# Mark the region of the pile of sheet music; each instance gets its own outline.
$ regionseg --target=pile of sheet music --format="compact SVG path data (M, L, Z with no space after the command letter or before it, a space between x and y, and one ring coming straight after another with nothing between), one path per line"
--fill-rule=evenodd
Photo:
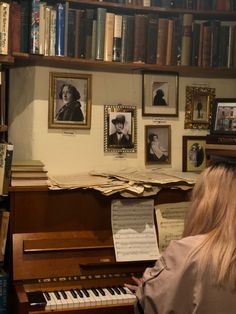
M87 173L83 173L71 175L57 175L49 177L50 189L64 189L87 188L91 188L97 190L106 195L110 195L118 192L125 196L139 195L142 196L154 195L164 187L172 188L189 189L193 186L198 175L195 173L175 171L163 168L163 169L140 170L132 169L125 169L118 171L101 171L103 172L94 171Z

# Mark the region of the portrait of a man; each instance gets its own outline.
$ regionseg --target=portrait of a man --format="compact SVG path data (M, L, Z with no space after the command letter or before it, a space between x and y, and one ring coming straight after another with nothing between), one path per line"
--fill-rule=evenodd
M125 113L118 113L114 115L111 115L110 123L110 128L111 132L108 137L108 146L130 147L134 146L133 145L132 140L132 135L130 130L129 123L126 117L130 115L129 113L123 114Z

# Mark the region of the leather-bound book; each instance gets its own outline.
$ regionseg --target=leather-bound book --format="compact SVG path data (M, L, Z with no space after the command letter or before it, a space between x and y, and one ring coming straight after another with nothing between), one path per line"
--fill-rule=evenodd
M92 57L92 39L93 25L94 13L95 15L94 9L86 9L85 14L85 58L87 59L91 59Z
M209 22L205 22L203 26L203 39L202 56L202 66L205 67L210 67L211 63L211 59L212 41L212 28L210 23Z
M106 12L105 28L104 45L104 61L112 61L113 49L113 45L114 27L114 21L115 15L114 13Z
M172 18L173 22L173 33L172 44L171 63L173 65L180 65L181 59L181 53L182 35L182 16L177 16L179 17L174 17Z
M113 42L113 46L112 61L117 61L117 62L121 61L121 50L122 32L122 15L117 15L116 13L114 20L114 31Z
M19 3L15 1L11 4L11 44L11 48L12 52L19 52L20 50L20 26L21 28L20 21L21 7Z
M136 14L134 18L134 45L133 62L143 62L143 64L146 60L146 56L147 36L147 30L148 20L147 15Z
M181 65L190 65L190 55L191 49L192 31L192 25L193 15L187 13L183 15L182 37L181 58Z
M168 22L168 28L167 39L167 43L166 60L166 65L171 65L171 58L172 50L173 34L173 27L174 23L172 19L169 19Z
M146 59L146 63L150 64L154 64L156 63L156 59L157 43L156 41L158 28L158 17L156 16L148 16L147 36L147 46Z
M220 32L221 22L218 20L213 20L212 22L211 20L212 32L212 42L211 59L211 66L214 67L218 67L219 63L219 56L220 38Z
M134 40L134 16L128 15L123 15L122 20L122 33L121 52L121 62L132 62L133 60Z
M200 23L196 22L193 22L192 27L192 39L191 56L191 65L196 66L198 65L199 52L200 36L200 27L201 27Z
M156 63L159 65L165 65L166 63L167 42L168 30L168 24L169 22L167 18L159 18L158 23L157 42L157 58Z
M104 8L97 8L97 23L96 42L96 46L95 59L98 60L103 60L104 56L104 48L105 30L105 26L106 14L107 10Z

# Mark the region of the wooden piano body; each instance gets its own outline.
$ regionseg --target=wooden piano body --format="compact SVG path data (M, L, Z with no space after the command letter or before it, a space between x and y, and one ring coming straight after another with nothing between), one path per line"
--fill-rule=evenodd
M28 292L41 291L68 290L78 288L121 286L126 282L130 282L132 274L140 276L146 267L152 265L154 261L144 262L116 262L111 229L111 199L120 199L120 194L107 197L94 190L69 190L51 191L46 188L15 188L10 191L11 221L10 225L12 242L12 273L15 301L15 306L12 313L16 314L37 313L48 313L52 311L39 306L31 307L29 303ZM71 314L75 313L86 314L99 313L114 314L118 313L127 314L133 313L133 304L118 304L99 305L82 307L74 307L55 310L52 313ZM162 203L184 201L188 200L189 192L176 189L164 189L154 197L155 204Z

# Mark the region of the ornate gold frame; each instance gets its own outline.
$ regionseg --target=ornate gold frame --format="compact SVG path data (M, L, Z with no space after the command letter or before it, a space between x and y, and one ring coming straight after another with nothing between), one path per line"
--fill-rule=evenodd
M185 116L185 120L184 129L209 129L210 122L211 116L211 110L212 102L215 96L215 88L196 87L190 86L186 86L186 99Z

